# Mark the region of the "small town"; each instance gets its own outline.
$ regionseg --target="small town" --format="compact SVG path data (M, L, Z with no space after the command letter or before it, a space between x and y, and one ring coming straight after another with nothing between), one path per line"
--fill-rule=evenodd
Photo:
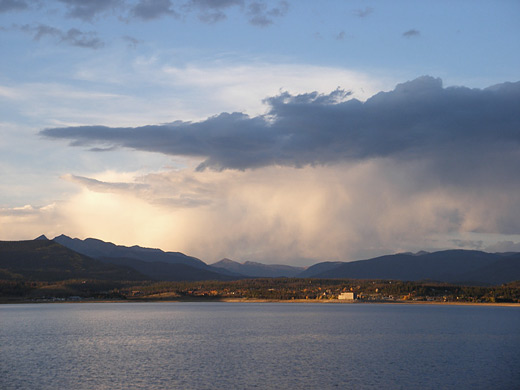
M430 283L375 280L340 280L275 278L271 279L253 279L228 282L173 282L157 283L130 290L125 288L118 291L126 299L206 298L211 299L253 299L276 300L305 300L367 302L415 301L420 302L456 302L495 303L499 302L520 303L520 290L514 282L498 287L461 286L429 282Z
M493 287L455 285L431 282L413 282L381 280L311 279L281 278L262 278L231 281L163 282L144 282L138 285L132 284L136 282L105 282L90 280L73 280L58 282L10 282L4 281L0 283L0 291L4 297L9 297L8 302L28 301L33 302L69 302L89 300L156 301L170 300L174 301L195 300L206 301L233 300L302 301L374 303L395 302L408 302L520 303L520 287L518 282Z

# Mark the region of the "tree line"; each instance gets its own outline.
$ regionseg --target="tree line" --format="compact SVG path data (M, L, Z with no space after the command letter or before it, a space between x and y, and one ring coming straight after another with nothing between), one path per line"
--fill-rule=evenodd
M4 301L19 301L58 298L65 299L71 296L94 299L148 300L155 299L191 299L212 300L237 298L246 299L288 300L335 300L341 292L354 291L359 299L365 301L400 301L404 300L454 302L482 302L486 303L501 302L520 303L520 281L510 283L499 286L478 286L458 285L429 281L415 282L384 280L278 278L259 278L230 281L162 282L105 281L77 279L55 282L0 280L0 298Z

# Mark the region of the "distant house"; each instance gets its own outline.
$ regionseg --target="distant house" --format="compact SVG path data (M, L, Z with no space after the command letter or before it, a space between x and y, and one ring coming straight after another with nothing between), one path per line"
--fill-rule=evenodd
M356 293L354 292L343 292L338 295L338 299L341 300L355 300L356 298Z

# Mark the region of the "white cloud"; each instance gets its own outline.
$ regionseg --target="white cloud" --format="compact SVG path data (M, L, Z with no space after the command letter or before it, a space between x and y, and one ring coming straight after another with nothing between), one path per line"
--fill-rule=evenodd
M226 111L238 111L253 115L257 115L265 112L266 108L261 102L265 98L276 95L281 91L297 94L310 91L329 92L339 87L351 91L354 97L360 100L364 100L378 91L388 86L388 82L375 79L361 72L339 68L319 66L288 64L257 63L253 64L226 64L211 66L188 65L183 67L164 66L163 71L167 81L174 85L183 85L199 89L207 95L206 99L210 101L210 107L216 107L218 101L222 108L211 113Z
M180 52L140 56L128 62L111 58L110 61L100 58L88 62L78 68L74 74L78 79L107 87L114 86L133 97L137 111L149 118L155 115L158 119L150 122L157 123L178 120L197 120L222 112L233 112L238 111L256 115L264 113L267 107L261 101L284 90L294 94L312 91L327 93L339 87L352 91L355 98L364 100L378 91L391 87L394 83L394 79L376 78L360 71L336 67L306 65L275 61L266 61L254 58L238 59L234 58L220 59L209 59L204 62L188 62L178 65L178 59L193 54ZM149 101L153 101L155 106L150 106ZM142 109L138 108L137 104L142 104ZM125 108L124 103L119 111Z
M18 100L22 98L22 95L18 89L16 88L4 86L0 86L0 97L11 100Z

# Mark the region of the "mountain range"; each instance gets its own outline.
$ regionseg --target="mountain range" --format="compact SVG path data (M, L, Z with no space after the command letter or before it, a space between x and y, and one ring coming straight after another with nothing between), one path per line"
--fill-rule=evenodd
M226 258L210 265L220 270L224 270L240 275L255 277L296 277L306 269L303 267L296 267L285 265L271 264L267 265L261 263L248 261L241 263Z
M0 241L0 279L9 280L52 281L71 279L133 280L147 280L146 276L132 268L124 265L117 266L109 264L87 257L53 241L47 240L33 240L29 241Z
M128 247L102 241L97 239L89 238L82 240L75 238L73 239L64 235L60 235L52 240L62 245L81 254L108 264L131 267L151 279L165 281L171 281L218 280L230 280L238 278L228 272L223 272L208 265L199 259L177 252L165 252L159 249L145 248L137 246Z
M447 250L430 253L422 252L415 254L408 253L383 256L371 259L348 262L327 262L315 264L301 273L298 277L325 278L378 279L417 281L423 281L427 280L461 284L494 285L520 280L520 253L505 254L468 250Z
M78 278L113 280L146 280L169 281L222 280L265 277L286 277L332 279L338 278L355 279L377 279L419 281L430 281L477 285L496 285L520 280L520 253L490 253L466 250L450 250L434 252L403 253L349 262L321 262L306 268L275 264L265 264L247 261L242 263L228 259L224 259L210 265L197 258L178 252L165 252L159 249L145 248L137 246L127 247L91 238L82 240L61 235L50 241L44 235L30 241L0 241L0 279L51 280L62 280Z

